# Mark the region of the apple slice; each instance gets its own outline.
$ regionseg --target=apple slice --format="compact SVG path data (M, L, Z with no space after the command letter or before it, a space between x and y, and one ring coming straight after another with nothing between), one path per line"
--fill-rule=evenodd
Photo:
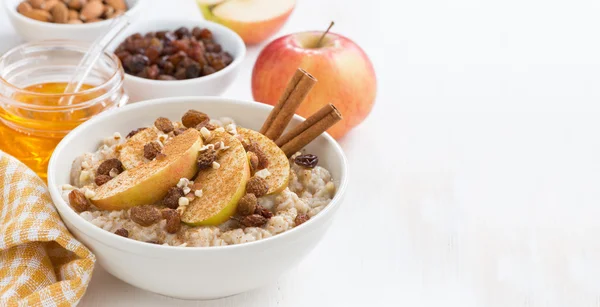
M219 151L216 162L220 163L220 167L201 170L195 180L195 184L199 184L202 190L202 195L191 201L182 216L181 220L190 225L218 225L228 220L236 211L238 202L245 193L246 184L250 176L250 170L245 151L242 144L236 137L224 132L213 131L213 137L210 143L215 144L222 141L228 148L223 151Z
M125 170L132 169L148 161L144 157L144 146L148 143L157 140L158 136L158 132L151 127L142 130L137 133L129 138L122 146L119 152L119 159L122 163Z
M167 193L169 188L175 186L181 178L192 178L197 172L196 160L203 143L199 130L189 129L170 140L163 149L162 153L167 156L162 159L156 159L125 171L95 190L96 195L90 199L95 206L104 210L119 210L141 205L154 203L162 199Z
M278 31L283 25L293 10L296 0L197 0L198 6L206 19L220 23L230 28L239 34L246 44L255 44L263 41Z
M256 142L267 157L268 161L267 171L271 174L265 178L269 187L267 194L272 194L281 192L287 187L290 176L290 168L289 161L285 154L273 141L262 134L254 130L238 127L237 129L238 133L245 139Z

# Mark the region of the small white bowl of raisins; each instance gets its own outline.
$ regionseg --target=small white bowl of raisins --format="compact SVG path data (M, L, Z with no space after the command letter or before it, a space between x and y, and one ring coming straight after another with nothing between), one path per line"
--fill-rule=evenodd
M213 96L222 94L236 78L246 51L245 45L239 35L225 27L209 21L197 20L181 20L174 19L154 21L150 23L138 23L129 27L115 41L112 48L121 61L125 72L124 88L130 97L131 103L148 99L180 96Z

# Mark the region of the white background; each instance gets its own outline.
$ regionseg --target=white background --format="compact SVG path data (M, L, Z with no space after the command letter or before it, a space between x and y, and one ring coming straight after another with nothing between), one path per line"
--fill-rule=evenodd
M181 301L155 295L127 285L98 268L80 306L424 306L598 306L600 301L600 209L600 123L597 105L600 97L600 2L591 0L407 0L403 1L299 0L295 11L279 35L305 30L324 29L331 19L337 21L333 31L349 36L365 49L375 65L379 87L376 106L367 121L341 141L350 162L351 180L346 200L326 237L300 265L265 288L229 298L206 302ZM164 17L201 18L192 0L162 1L145 0L153 3L146 20ZM251 68L262 45L250 48L239 79L224 96L251 99L250 84ZM0 14L0 52L19 42L5 17Z

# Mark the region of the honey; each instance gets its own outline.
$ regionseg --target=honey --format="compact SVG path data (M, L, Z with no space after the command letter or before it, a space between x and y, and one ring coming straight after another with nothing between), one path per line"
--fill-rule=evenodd
M106 92L96 90L86 91L95 87L85 83L77 94L63 95L67 82L52 82L27 86L9 98L21 104L16 105L4 106L0 109L0 149L20 160L32 169L41 177L45 179L48 164L51 154L64 135L84 121L108 108L112 107L113 103L89 103L102 95Z

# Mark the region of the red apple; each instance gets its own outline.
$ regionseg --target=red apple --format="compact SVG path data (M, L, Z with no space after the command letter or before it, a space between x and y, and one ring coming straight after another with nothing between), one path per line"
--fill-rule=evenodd
M283 92L289 80L297 68L302 68L314 76L318 81L306 99L297 110L298 114L304 117L310 116L324 105L332 102L343 115L343 120L332 127L328 131L334 138L339 139L365 119L373 107L376 94L376 77L372 64L362 49L350 39L338 34L328 33L323 36L323 32L314 31L291 34L277 39L265 47L261 52L254 66L252 77L252 91L254 100L275 105Z
M197 0L197 3L202 13L206 19L222 24L230 28L240 35L246 44L255 44L263 41L275 33L281 28L292 12L295 5L296 0Z

